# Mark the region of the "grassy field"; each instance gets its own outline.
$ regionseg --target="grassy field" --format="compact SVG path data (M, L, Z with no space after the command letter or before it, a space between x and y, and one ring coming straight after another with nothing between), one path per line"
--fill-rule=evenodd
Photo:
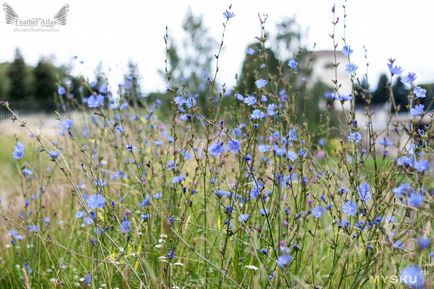
M402 268L413 263L422 264L431 275L429 250L417 248L417 238L432 235L432 201L427 194L422 204L413 204L410 197L397 198L394 188L407 181L413 186L432 188L432 178L425 174L401 169L392 156L359 155L357 143L322 148L319 144L301 141L308 134L300 127L291 127L286 137L291 142L283 157L276 147L271 152L260 146L273 126L283 132L282 122L270 120L259 130L253 123L242 129L239 136L217 131L209 140L195 137L214 126L199 129L178 122L170 127L152 118L140 117L130 123L134 108L123 111L98 111L101 116L98 120L85 120L81 126L69 128L54 139L21 136L19 141L26 144L23 159L13 159L12 154L16 141L13 136L2 136L1 143L2 188L8 191L7 206L3 211L3 245L0 263L2 268L1 287L53 288L57 287L158 288L174 287L247 288L314 288L390 288ZM360 201L360 189L363 182L370 183L368 200ZM358 205L358 213L345 212L343 204L352 200ZM104 125L112 118L122 119L122 128ZM22 168L32 169L32 176L22 176ZM87 127L91 128L89 136L80 136ZM57 158L49 154L55 150L61 152ZM236 139L240 146L228 144ZM350 156L358 161L348 162Z

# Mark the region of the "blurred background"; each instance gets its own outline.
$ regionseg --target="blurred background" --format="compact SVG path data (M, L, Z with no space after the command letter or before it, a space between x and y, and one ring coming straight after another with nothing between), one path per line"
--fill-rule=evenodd
M235 15L227 27L222 55L220 59L219 84L240 91L235 76L244 76L244 85L249 86L246 59L250 56L246 50L257 42L255 37L260 35L260 25L258 15L269 15L265 27L269 37L267 45L276 61L275 66L295 57L301 57L302 51L311 51L316 59L306 77L310 88L316 87L316 94L323 94L330 85L330 67L333 45L330 35L332 31L332 7L336 4L336 16L340 18L336 32L339 51L343 45L343 36L354 52L350 60L358 66L358 76L372 92L375 98L373 102L384 103L388 97L385 87L390 79L387 68L388 59L392 57L407 72L417 72L417 84L427 89L430 96L434 79L434 61L429 53L434 41L431 36L434 19L431 14L434 6L430 1L417 0L409 2L401 0L387 1L319 1L315 0L297 1L280 0L258 1L191 1L115 1L111 0L97 1L10 0L6 2L21 19L40 18L52 18L64 4L69 4L67 23L54 32L19 32L13 24L6 24L4 12L0 17L0 52L0 99L8 100L21 110L54 110L60 87L68 88L67 97L87 97L91 90L81 84L85 81L96 87L107 85L114 95L120 86L133 86L140 98L165 92L166 85L164 74L165 47L164 36L168 26L170 53L170 69L179 80L197 78L192 85L199 87L214 71L213 55L217 52L225 18L221 15L231 3ZM398 100L405 104L409 89L398 80L393 83ZM348 77L340 70L344 93L352 89ZM346 6L346 32L343 31L344 11L342 5ZM345 63L346 58L339 54L340 60Z

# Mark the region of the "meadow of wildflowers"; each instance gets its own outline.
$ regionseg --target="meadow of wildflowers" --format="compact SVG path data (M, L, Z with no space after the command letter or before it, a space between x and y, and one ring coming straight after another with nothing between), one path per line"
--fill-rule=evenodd
M115 98L108 85L88 87L92 91L76 111L57 114L58 136L38 135L4 102L16 126L22 126L23 134L9 150L16 171L11 196L2 196L0 266L0 288L428 288L433 286L433 214L434 204L432 112L421 101L427 92L415 84L416 75L396 65L395 60L386 61L392 78L401 75L412 91L410 98L410 118L403 123L392 120L397 111L390 109L389 122L381 137L371 129L372 122L361 123L355 119L355 95L360 94L366 100L365 113L370 120L369 91L358 88L360 68L351 62L352 47L331 33L331 43L348 57L348 64L334 63L334 68L343 65L354 85L353 95L340 94L338 79L327 97L328 106L321 112L319 129L313 131L303 116L307 108L296 105L296 98L306 97L298 74L310 63L297 56L282 65L288 72L277 79L266 70L267 42L264 18L260 18L261 34L257 37L259 49L246 51L258 66L253 90L243 94L218 84L218 62L213 76L207 78L209 107L204 112L198 108L199 98L174 82L166 66L167 91L171 96L172 114L163 121L157 117L158 101L150 103L143 99L132 99L128 87L123 86ZM237 14L229 9L223 13L224 29L230 29L230 21ZM348 104L350 108L337 112L332 107ZM59 87L59 96L67 94L69 88ZM340 24L333 8L333 27ZM229 106L222 106L226 98L234 99ZM218 61L224 38L215 57ZM398 142L388 136L399 134ZM331 121L339 114L337 124Z

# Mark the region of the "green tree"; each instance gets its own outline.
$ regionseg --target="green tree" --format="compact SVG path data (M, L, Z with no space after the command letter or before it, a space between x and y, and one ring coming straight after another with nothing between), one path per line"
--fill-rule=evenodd
M34 90L33 93L34 101L36 102L36 106L40 109L51 111L55 110L56 106L56 97L58 85L57 86L58 78L56 68L48 59L42 58L38 61L36 66L33 70L34 85L33 86Z
M203 20L201 16L196 16L189 10L184 18L183 25L184 36L181 48L171 39L166 35L165 39L168 43L168 63L168 67L167 71L172 89L176 90L177 93L186 96L188 95L196 97L200 108L200 114L208 115L210 111L209 95L211 95L210 86L210 81L213 77L212 66L214 59L214 54L217 50L217 42L209 35L208 30L203 24ZM171 100L168 94L164 94L161 102L167 102ZM166 79L166 72L159 71ZM162 107L168 107L163 104Z
M261 78L267 78L266 72L267 73L277 78L279 77L279 70L280 62L275 55L274 51L268 48L264 50L266 52L261 52L261 43L256 43L249 45L246 51L251 51L248 53L246 53L245 58L243 62L241 71L240 76L238 80L237 89L238 93L243 95L252 93L255 89L255 81ZM261 71L260 67L263 61L265 58L265 64L266 70ZM262 73L264 75L259 75Z
M137 105L137 101L141 99L142 95L140 83L141 78L139 72L138 66L132 62L130 61L128 64L128 71L126 75L124 77L124 86L127 98L131 104Z
M0 100L6 100L8 97L9 86L10 86L8 75L9 65L11 64L7 63L1 63L0 66Z
M295 18L291 17L287 17L279 21L276 25L276 35L274 38L274 49L276 52L280 59L287 59L291 57L296 54L299 49L303 47L301 42L304 34L301 27L297 22Z
M379 79L376 90L373 92L372 99L372 103L375 104L380 104L384 103L389 99L390 95L388 84L389 81L387 76L384 74L382 74Z
M277 90L283 89L291 76L291 70L288 65L289 59L295 59L300 62L308 62L310 55L309 51L302 45L302 38L304 34L300 26L294 18L288 17L277 23L276 28L277 33L273 39L267 34L263 36L267 42L270 38L271 44L263 51L261 42L254 43L249 45L246 50L246 54L237 86L238 92L242 94L251 93L256 88L254 83L258 78L273 79L277 81ZM311 73L310 68L306 65L300 65L297 71L298 78L308 77Z
M7 74L10 83L9 88L8 95L8 99L15 108L20 109L29 109L32 107L31 102L31 76L28 68L25 62L20 50L17 48L15 51L14 59L8 68Z
M402 83L401 77L398 77L394 84L392 88L397 111L401 112L405 111L409 111L409 101L408 96L410 91L403 82Z

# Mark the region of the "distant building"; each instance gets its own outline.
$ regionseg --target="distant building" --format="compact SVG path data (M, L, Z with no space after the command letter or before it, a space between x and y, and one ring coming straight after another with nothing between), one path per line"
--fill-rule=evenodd
M350 94L352 91L352 83L349 74L345 70L345 65L348 64L348 59L341 51L337 51L329 50L321 50L312 52L313 59L310 65L312 73L307 82L308 87L312 88L316 83L321 82L329 87L331 91L336 87L335 83L333 81L337 78L339 88L339 92L341 95L346 94ZM335 105L335 109L342 110L342 105ZM350 104L346 102L344 108L349 110ZM320 107L325 107L325 101L320 103ZM338 63L337 70L335 71L334 63ZM336 54L336 60L334 59Z
M359 125L362 134L363 143L368 146L369 132L367 124L371 123L374 132L377 136L378 141L382 138L386 138L398 145L401 150L403 146L409 146L408 138L408 134L398 134L392 129L390 123L400 124L408 126L411 122L412 118L408 110L397 113L390 112L390 105L387 99L384 103L379 103L371 104L370 111L372 114L371 122L366 115L364 106L357 106L355 110L355 118ZM307 85L312 88L316 83L321 82L328 86L332 90L337 86L333 81L337 79L340 95L352 94L352 88L351 77L345 70L345 66L349 63L347 57L341 51L325 50L322 50L313 52L313 60L310 66L312 70L311 76L307 81ZM428 126L431 119L427 114L423 119L418 119L419 126L424 129ZM342 107L338 101L334 101L334 109L342 111ZM389 148L389 153L396 155L399 151L396 147ZM382 152L385 148L377 142L376 145L377 151ZM350 111L350 102L345 102L344 110ZM425 87L429 93L434 90L434 85ZM405 98L409 92L403 92ZM318 105L325 106L325 101ZM335 69L335 63L338 63L336 71ZM389 122L389 129L386 128Z
M332 82L336 79L334 63L338 63L337 70L337 76L338 84L340 85L339 92L343 94L348 94L352 92L352 85L351 80L349 74L345 70L345 65L348 64L348 59L341 51L325 50L321 50L315 51L313 53L314 60L312 64L312 70L311 83L312 85L319 81L320 81L329 86L334 88L336 85ZM336 62L335 59L335 54L336 56Z

